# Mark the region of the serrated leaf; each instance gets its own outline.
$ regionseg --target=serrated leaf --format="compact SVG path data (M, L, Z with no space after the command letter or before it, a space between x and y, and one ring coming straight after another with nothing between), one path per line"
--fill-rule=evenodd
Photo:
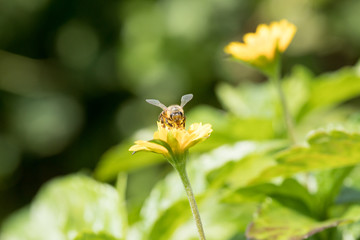
M278 154L276 158L278 164L265 169L257 178L252 181L252 184L256 184L266 182L275 177L288 177L300 172L340 168L343 167L357 165L360 161L360 151L359 147L360 143L360 134L356 133L348 133L338 130L325 131L320 130L318 131L314 131L308 139L308 146L295 146Z
M249 226L247 233L247 238L255 240L286 240L290 239L295 240L301 240L309 237L328 228L336 227L340 224L350 222L350 219L332 219L320 222L301 213L290 208L285 207L275 201L271 200L265 202L260 209L257 216Z
M63 239L73 239L79 234L83 232L103 233L114 238L120 238L125 236L122 230L122 217L124 209L120 207L120 199L117 190L110 185L100 183L88 177L81 175L72 175L55 179L43 186L30 207L29 211L22 212L22 214L16 214L12 217L4 224L0 238L5 240L22 239L34 240Z

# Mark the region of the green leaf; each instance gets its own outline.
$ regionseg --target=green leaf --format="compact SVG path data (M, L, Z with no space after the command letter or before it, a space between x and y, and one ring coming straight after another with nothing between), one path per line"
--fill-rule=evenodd
M340 193L336 200L336 204L352 204L360 202L360 191L354 188L346 187L346 186L342 188Z
M263 204L254 220L249 226L247 233L247 237L251 239L262 240L286 240L290 239L295 240L301 240L313 235L326 229L337 226L342 223L347 223L351 221L350 219L330 219L322 222L318 221L290 208L285 207L273 200L268 200Z
M258 203L244 203L240 205L228 204L220 201L218 196L211 195L202 200L200 212L204 225L204 229L208 240L232 240L239 239L240 236L245 236L246 227L251 220L254 212L258 208ZM192 240L199 239L198 234L194 225L194 222L192 218L188 218L186 222L180 226L179 226L170 239Z
M333 206L338 195L340 191L346 177L350 174L354 167L342 167L344 168L331 169L331 170L316 172L314 175L316 179L317 185L317 190L314 194L315 216L319 219L326 219L330 215L329 211L332 205Z
M105 233L82 233L78 235L74 240L119 240L112 236Z
M178 201L165 210L154 223L147 239L167 240L170 239L173 234L179 226L185 222L191 217L191 213L188 200L185 199Z
M307 108L312 109L334 105L335 105L360 95L360 76L358 73L358 65L353 67L345 67L341 69L331 73L327 73L320 76L314 79L311 83L311 93Z
M95 178L104 181L109 181L115 179L118 173L125 171L130 171L147 166L166 161L162 155L149 152L140 152L133 155L129 152L129 148L133 145L133 141L126 141L110 149L102 155L99 162L94 172Z
M4 224L0 238L5 240L16 239L41 240L56 239L71 239L84 232L103 233L116 239L124 237L123 228L122 216L126 214L121 212L125 209L121 208L120 199L117 191L111 185L99 183L88 177L81 175L72 175L55 179L46 184L39 192L28 210L24 210L9 218Z
M359 191L360 191L360 165L357 165L353 170L349 176L348 177L346 186L353 188Z
M170 239L170 237L179 226L188 220L191 216L191 212L184 188L177 173L174 171L169 174L166 178L159 182L152 190L149 196L145 202L141 210L141 217L142 221L139 223L138 230L143 235L143 239L157 239L165 240ZM200 193L200 190L195 193ZM191 166L191 162L188 166Z
M358 205L350 205L349 207L342 217L343 218L351 219L354 222L343 226L341 226L339 230L341 231L343 236L345 236L350 239L359 239L360 235L360 206Z
M345 67L339 70L329 73L325 73L315 78L311 72L305 67L298 65L293 68L291 74L282 80L282 85L289 107L292 116L298 121L303 119L306 115L315 110L328 107L334 106L360 95L360 77L358 73L358 66L350 67ZM273 119L275 124L281 123L282 119L282 113L278 97L275 91L275 87L268 81L260 84L244 84L234 87L228 84L222 83L217 87L216 92L220 101L225 108L237 116L243 119L249 118L266 119ZM276 129L281 127L279 124Z
M233 114L229 114L221 110L206 106L201 106L201 105L191 110L187 116L187 125L196 122L210 123L212 125L213 131L210 138L206 140L206 143L197 145L194 149L199 149L210 150L223 144L232 143L242 140L259 140L270 139L274 137L273 123L273 119L256 117L241 118Z
M304 186L294 179L285 179L280 185L276 185L271 183L266 183L258 185L241 188L234 192L229 193L223 200L230 203L235 203L239 204L250 201L261 202L270 197L284 205L300 211L304 214L311 216L315 209L314 199L313 198Z
M257 178L253 180L251 184L256 184L266 182L276 177L288 177L297 173L310 171L332 169L355 165L360 162L360 151L359 147L360 141L360 134L356 133L349 133L339 130L332 130L328 131L320 130L312 133L308 139L308 146L294 146L287 150L281 152L276 156L277 164L268 168L261 172Z
M220 159L227 159L227 161L223 163L216 168L212 169L207 175L207 179L212 186L216 188L224 185L232 189L249 186L252 181L261 175L262 172L277 164L273 157L273 152L277 152L285 147L286 145L284 141L270 141L262 143L244 141L236 143L232 146L224 146L214 158ZM213 161L219 161L218 159Z
M217 86L216 92L219 99L225 108L237 116L244 118L273 118L278 116L277 109L279 105L276 93L275 87L268 83L260 84L251 84L241 85L234 87L226 83L222 83Z
M304 106L308 101L311 93L310 88L312 79L314 78L313 74L310 70L305 67L300 65L297 65L292 68L290 75L283 77L282 84L286 99L293 117L295 120L302 110Z
M234 87L228 84L222 83L217 87L216 91L219 99L226 109L238 116L244 119L250 118L271 119L276 123L280 122L282 119L282 112L279 97L276 91L276 87L269 80L264 83L258 84L249 84L251 83L244 84ZM295 66L291 75L282 80L282 86L291 112L293 116L296 116L302 108L307 102L309 97L309 83L313 76L307 69L301 66Z

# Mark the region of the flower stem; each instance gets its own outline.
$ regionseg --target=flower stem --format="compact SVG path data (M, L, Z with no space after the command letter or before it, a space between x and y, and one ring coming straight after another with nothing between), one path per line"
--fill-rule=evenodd
M200 240L206 240L204 231L199 212L195 198L192 189L190 182L188 178L185 166L185 163L178 163L180 164L175 164L174 166L178 173L184 186L190 205L193 216L196 223L197 229L199 234Z
M277 65L275 73L272 79L278 92L281 104L282 107L284 120L286 125L289 137L292 143L295 144L296 142L295 134L294 131L293 120L290 114L290 113L286 100L281 84L280 77L280 60L279 63Z

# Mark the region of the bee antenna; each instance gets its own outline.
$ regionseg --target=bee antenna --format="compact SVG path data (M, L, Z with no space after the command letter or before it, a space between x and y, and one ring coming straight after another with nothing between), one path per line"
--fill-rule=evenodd
M145 101L148 103L161 108L164 110L165 110L168 108L158 100L154 99L146 99Z
M183 107L193 98L193 94L185 94L187 95L183 95L181 99L181 107Z

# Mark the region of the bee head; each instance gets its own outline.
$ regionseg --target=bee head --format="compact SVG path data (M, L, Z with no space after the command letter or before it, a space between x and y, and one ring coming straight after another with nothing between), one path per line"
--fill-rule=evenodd
M168 117L172 120L176 122L182 120L184 117L184 111L182 107L178 105L172 105L168 107L167 110Z

